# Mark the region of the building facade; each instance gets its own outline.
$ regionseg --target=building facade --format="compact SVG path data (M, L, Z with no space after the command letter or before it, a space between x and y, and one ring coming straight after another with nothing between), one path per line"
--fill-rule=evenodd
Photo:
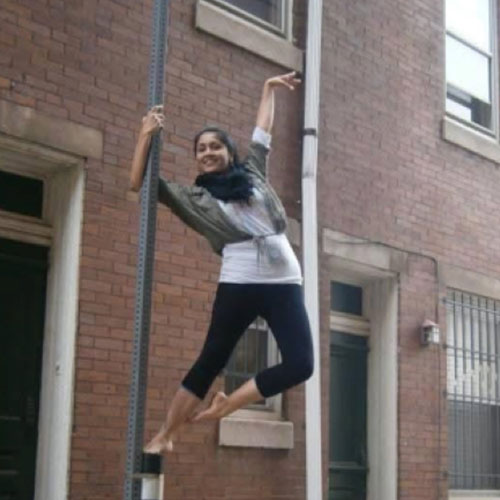
M500 499L500 270L496 249L500 240L496 225L499 149L497 0L385 1L361 2L323 1L318 172L319 284L322 466L324 499L387 500ZM2 372L0 497L24 499L115 499L123 496L140 203L128 187L128 172L141 117L146 110L153 1L123 0L3 0L0 10L0 307ZM244 153L253 129L262 84L267 77L293 70L304 74L308 1L172 0L170 6L161 174L180 183L192 183L196 173L191 142L196 131L212 123L228 130ZM300 500L306 498L305 385L215 423L191 425L181 434L165 465L165 499ZM219 259L204 240L186 227L165 207L158 207L145 434L149 437L161 425L168 403L200 349L207 328L218 277ZM278 94L269 175L288 212L290 241L301 256L301 167L304 106L303 92ZM213 389L230 391L261 368L280 359L268 327L259 320L249 328ZM429 325L430 337L422 338L423 325Z

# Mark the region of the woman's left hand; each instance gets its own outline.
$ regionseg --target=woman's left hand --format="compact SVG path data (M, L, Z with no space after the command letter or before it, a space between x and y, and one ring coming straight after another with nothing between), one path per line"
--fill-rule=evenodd
M282 86L287 88L290 90L294 90L297 85L301 83L300 78L297 78L297 74L294 70L294 72L289 73L272 77L266 80L265 84L271 88L279 87Z

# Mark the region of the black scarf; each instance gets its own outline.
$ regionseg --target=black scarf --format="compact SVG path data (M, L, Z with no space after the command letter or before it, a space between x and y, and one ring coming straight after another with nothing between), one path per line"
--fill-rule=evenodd
M244 166L232 164L226 172L205 173L198 176L195 181L195 185L203 187L209 191L212 196L225 202L232 201L243 201L248 202L252 194L253 185L247 171Z

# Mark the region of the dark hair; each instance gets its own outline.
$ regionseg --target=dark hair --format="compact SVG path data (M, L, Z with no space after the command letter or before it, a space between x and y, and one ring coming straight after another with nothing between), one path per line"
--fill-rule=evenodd
M217 127L213 126L208 126L210 127L206 127L197 133L194 138L194 152L196 155L197 147L198 143L201 136L205 133L214 133L219 141L225 145L230 155L233 159L233 165L239 165L240 163L236 145L232 139L227 132Z
M232 201L240 201L249 203L253 193L253 183L245 166L239 162L236 145L227 132L216 127L206 127L195 135L194 142L194 150L195 156L200 137L205 133L214 133L219 141L224 144L232 158L232 162L228 166L229 168L223 172L215 172L202 174L198 175L195 181L195 185L203 187L209 191L211 195L217 199L225 202Z

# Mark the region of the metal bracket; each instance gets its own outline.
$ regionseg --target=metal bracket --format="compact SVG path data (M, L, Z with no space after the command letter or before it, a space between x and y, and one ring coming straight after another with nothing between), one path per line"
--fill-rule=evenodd
M303 130L303 135L311 135L317 137L317 129L313 128L306 128L304 129Z

